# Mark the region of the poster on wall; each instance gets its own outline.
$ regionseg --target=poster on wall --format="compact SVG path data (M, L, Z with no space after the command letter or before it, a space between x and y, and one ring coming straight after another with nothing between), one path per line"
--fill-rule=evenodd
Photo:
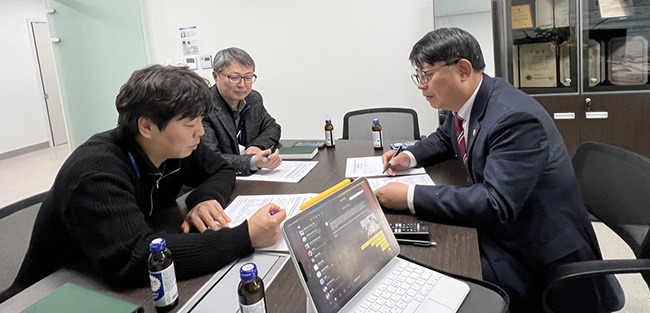
M188 27L179 27L179 33L184 57L185 56L195 55L199 54L199 50L197 36L197 26L190 26Z

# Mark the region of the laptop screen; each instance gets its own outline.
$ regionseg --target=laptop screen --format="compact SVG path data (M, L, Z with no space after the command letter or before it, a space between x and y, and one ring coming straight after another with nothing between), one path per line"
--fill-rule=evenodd
M365 178L360 178L338 191L291 218L282 225L285 237L313 301L319 312L336 312L342 307L393 258L399 254L399 247L369 184Z

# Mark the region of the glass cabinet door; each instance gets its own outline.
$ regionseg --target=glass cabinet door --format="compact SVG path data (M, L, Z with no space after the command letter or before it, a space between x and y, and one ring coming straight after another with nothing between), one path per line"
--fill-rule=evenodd
M583 52L584 66L582 70L583 76L583 90L588 91L608 91L645 90L649 89L648 44L650 37L650 0L583 0L582 6L583 42Z
M506 5L506 15L510 15L508 37L512 39L510 45L512 60L511 72L513 85L530 94L559 93L576 93L578 89L577 45L576 28L576 0L511 0L510 6Z

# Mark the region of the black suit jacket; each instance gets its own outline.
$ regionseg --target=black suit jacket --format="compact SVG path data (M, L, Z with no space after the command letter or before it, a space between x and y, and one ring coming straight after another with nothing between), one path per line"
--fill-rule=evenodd
M234 166L238 175L251 175L250 162L252 155L239 155L239 144L237 134L238 130L228 105L215 86L211 87L213 110L204 118L203 123L206 132L200 140ZM263 150L278 145L281 135L281 127L267 111L263 104L263 98L259 92L252 90L250 94L245 98L246 104L240 113L244 134L247 139L246 147L256 146Z
M467 167L471 183L470 187L446 186L415 186L414 205L417 215L439 222L475 227L478 233L484 278L501 286L508 292L514 304L535 305L544 284L544 272L549 268L572 259L601 259L601 253L580 192L570 159L562 138L550 116L539 103L504 80L483 75L483 80L473 105L466 137L468 158ZM453 118L447 118L443 125L424 140L409 149L417 161L417 166L426 166L455 157L460 159ZM618 288L616 280L603 283L606 292L611 285Z

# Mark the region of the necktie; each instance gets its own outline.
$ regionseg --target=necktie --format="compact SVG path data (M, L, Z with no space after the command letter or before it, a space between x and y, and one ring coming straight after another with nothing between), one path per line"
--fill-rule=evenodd
M458 145L460 150L460 154L462 155L463 164L466 166L467 165L467 161L466 144L464 134L464 130L462 126L463 120L457 113L454 113L455 119L455 125Z

